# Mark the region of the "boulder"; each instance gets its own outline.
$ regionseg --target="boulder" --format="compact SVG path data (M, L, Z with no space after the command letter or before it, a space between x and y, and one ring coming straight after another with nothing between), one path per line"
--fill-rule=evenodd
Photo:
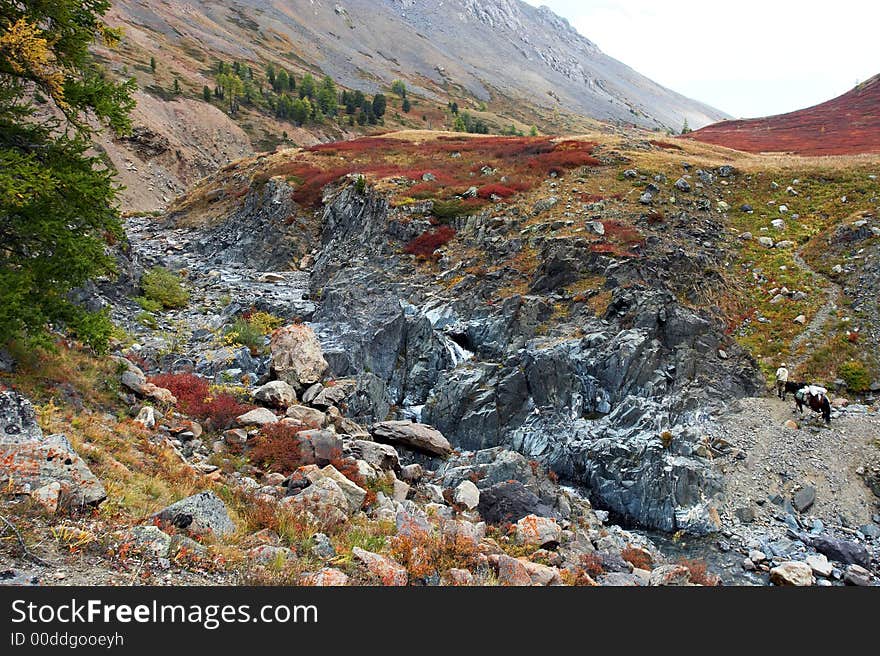
M393 560L382 555L367 551L359 547L354 547L352 551L354 558L365 566L369 573L381 581L382 585L387 586L407 586L408 578L407 570Z
M153 516L161 522L170 525L191 535L200 536L211 534L218 536L225 536L234 533L235 527L222 500L209 490L186 498L175 503Z
M491 524L514 523L529 515L536 515L540 517L552 516L552 511L549 506L543 504L539 498L518 480L499 483L481 491L478 511L483 519Z
M295 404L297 400L296 393L293 387L286 382L278 380L269 382L254 390L253 395L254 399L259 402L274 408L287 408Z
M342 454L342 438L331 430L306 430L298 432L296 436L299 446L300 454L303 464L317 464L324 467Z
M155 525L140 525L118 532L113 535L120 545L137 554L154 558L167 558L170 550L172 538Z
M352 452L359 458L365 461L373 467L381 471L397 471L401 469L398 453L391 445L363 440L356 440L351 443ZM404 476L404 480L408 480Z
M279 417L266 408L256 408L236 418L237 425L241 427L254 426L263 426L279 422Z
M107 496L104 486L94 475L64 435L45 435L38 425L33 407L29 400L13 391L1 391L0 396L0 484L6 492L17 494L30 494L53 483L58 483L57 495L54 494L55 486L45 489L43 496L50 499L53 494L55 500L49 502L57 507L58 500L63 497L75 506L100 504Z
M870 572L866 569L856 564L852 564L848 566L844 575L844 580L845 584L855 586L873 586L872 579Z
M320 428L324 426L326 422L326 415L319 410L300 405L293 405L287 408L286 417L289 419L307 428Z
M454 502L459 506L463 506L469 510L477 508L480 498L480 492L476 485L468 479L460 483L455 489L453 495Z
M855 564L866 567L870 564L870 555L865 547L858 543L851 541L826 535L821 535L812 538L809 543L819 552L823 554L832 560L847 564Z
M143 406L138 413L134 420L134 422L139 424L147 429L153 429L156 425L156 417L154 409L152 406Z
M343 572L335 568L323 568L316 573L305 575L303 579L303 584L320 587L336 587L347 586L350 578Z
M806 562L788 561L780 564L770 570L770 580L773 584L781 586L811 586L815 581L811 567Z
M271 336L271 365L279 379L297 388L305 387L319 382L328 368L328 364L324 358L320 344L313 330L305 324L295 324L276 330Z
M799 512L804 512L810 508L814 504L816 497L816 488L812 485L805 485L795 493L792 499L792 506Z
M498 571L498 580L502 585L513 586L532 586L532 580L531 574L522 561L505 554L501 554L490 558L490 563L494 564Z
M562 534L562 529L554 519L529 515L517 521L515 539L518 544L539 547L554 547L559 544Z
M453 450L449 442L439 431L428 425L404 421L387 421L375 424L372 428L372 435L377 441L398 444L426 453L443 457L449 456Z
M813 554L806 557L805 561L811 568L815 575L825 577L830 577L833 571L833 566L825 555L821 554Z
M362 506L367 493L366 491L347 478L332 465L328 465L319 470L312 470L305 475L314 485L318 482L328 480L334 481L343 494L347 502L349 514L352 514L360 510Z
M562 579L558 568L537 563L532 562L525 558L520 558L519 560L523 565L529 575L532 585L543 586L555 586L562 585Z
M307 511L331 524L338 524L346 521L350 513L351 507L348 499L336 481L328 477L320 478L296 495L287 497L283 502L302 510Z
M157 386L148 382L144 372L132 362L125 358L114 356L113 360L117 362L123 370L121 377L121 381L122 385L139 396L152 399L159 403L170 405L175 405L178 401L169 390Z

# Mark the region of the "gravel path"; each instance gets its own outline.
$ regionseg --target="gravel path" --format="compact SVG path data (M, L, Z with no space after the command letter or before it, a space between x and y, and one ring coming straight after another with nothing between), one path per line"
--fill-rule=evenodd
M791 358L789 368L793 371L809 357L808 352L800 356L796 355L801 346L821 334L831 315L838 308L838 301L843 292L840 287L817 272L809 266L798 251L794 253L793 260L798 267L810 275L817 281L825 282L824 293L828 299L801 333L793 339L790 346Z
M789 501L795 492L804 486L813 485L816 490L815 504L803 513L819 519L828 526L857 527L869 522L880 510L878 502L859 474L859 469L880 456L880 414L846 412L833 419L829 428L816 416L797 416L793 410L795 404L774 399L752 398L743 400L717 425L713 438L725 440L730 445L726 453L716 458L716 465L726 478L726 494L722 514L727 521L738 524L737 511L744 508L753 509L758 523L767 524L784 509L769 500L776 494ZM786 427L785 422L793 418L799 425L798 429Z

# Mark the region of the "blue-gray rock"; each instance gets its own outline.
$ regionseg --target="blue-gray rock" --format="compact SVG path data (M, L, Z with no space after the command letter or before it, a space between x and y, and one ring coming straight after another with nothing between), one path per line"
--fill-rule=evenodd
M235 531L235 527L222 500L209 490L186 498L175 503L156 514L155 518L187 533L199 536L213 533L218 536L230 535Z
M864 546L856 542L828 535L821 535L805 539L805 541L812 546L819 552L822 553L832 560L846 564L855 564L866 568L870 562L870 555Z

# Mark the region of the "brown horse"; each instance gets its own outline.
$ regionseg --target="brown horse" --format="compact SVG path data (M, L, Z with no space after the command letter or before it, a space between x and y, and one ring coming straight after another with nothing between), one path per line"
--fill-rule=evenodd
M830 424L831 416L831 403L826 395L817 396L807 393L800 388L795 394L795 400L797 409L799 413L803 414L803 407L806 403L813 412L821 413L826 424Z

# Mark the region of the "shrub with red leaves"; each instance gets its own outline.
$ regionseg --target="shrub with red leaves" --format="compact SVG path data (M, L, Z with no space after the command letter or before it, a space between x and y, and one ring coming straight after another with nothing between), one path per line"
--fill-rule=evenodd
M424 233L407 244L404 250L407 254L430 259L435 257L435 251L450 242L456 236L456 231L452 228L448 226L441 226L433 230Z
M709 572L706 562L698 559L692 559L680 558L678 564L688 568L690 575L690 582L705 586L716 586L720 584L720 578L716 575Z
M486 199L490 198L494 195L503 198L507 198L516 194L516 190L507 186L499 184L489 184L478 189L478 197Z
M296 435L302 430L300 426L282 423L278 423L264 426L253 440L249 453L250 462L268 471L288 475L303 465L299 440Z
M209 381L193 374L187 373L161 374L151 377L148 381L158 386L169 390L178 399L178 408L186 414L204 421L211 421L214 428L219 430L228 427L235 418L251 410L254 406L240 403L235 397L227 393L212 395Z

